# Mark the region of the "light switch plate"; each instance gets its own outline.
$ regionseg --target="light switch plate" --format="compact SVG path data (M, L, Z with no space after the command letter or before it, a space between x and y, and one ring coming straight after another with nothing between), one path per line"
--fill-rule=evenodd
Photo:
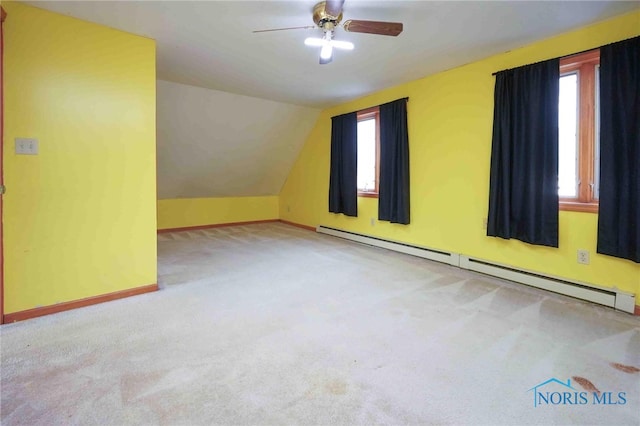
M22 155L38 155L38 140L33 138L15 138L15 153Z

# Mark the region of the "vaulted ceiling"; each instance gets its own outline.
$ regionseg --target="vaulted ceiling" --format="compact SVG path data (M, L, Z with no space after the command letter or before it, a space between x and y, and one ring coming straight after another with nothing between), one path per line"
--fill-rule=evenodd
M158 108L158 198L243 196L278 194L321 108L341 103L384 88L400 84L509 50L579 27L640 8L639 1L394 1L346 0L343 18L403 22L405 30L397 37L352 33L336 28L335 38L355 43L354 51L335 53L333 63L318 65L318 49L303 45L306 37L323 35L319 28L257 33L252 30L313 25L311 12L317 0L257 1L26 1L31 5L155 39L157 43Z
M34 5L158 40L158 78L170 81L307 106L323 107L349 100L380 89L412 80L522 46L534 41L629 11L640 6L638 1L401 1L345 0L344 18L404 22L404 32L397 37L352 33L337 29L335 38L355 43L355 51L337 53L332 64L318 65L318 49L303 45L304 38L323 34L319 29L283 31L253 34L252 30L313 25L311 12L316 0L278 1L59 1L27 2Z

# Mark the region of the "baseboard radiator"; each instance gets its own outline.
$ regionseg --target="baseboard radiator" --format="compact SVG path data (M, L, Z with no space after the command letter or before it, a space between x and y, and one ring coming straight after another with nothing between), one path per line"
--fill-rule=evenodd
M403 253L456 266L459 266L459 255L454 253L450 253L438 250L391 241L350 232L327 227L321 225L316 228L317 232L334 236L362 243Z
M554 292L600 304L633 314L635 306L635 298L632 294L608 288L603 288L590 284L567 280L526 270L518 269L480 259L472 258L462 255L460 259L460 267L466 269L478 272Z
M496 277L588 301L633 314L635 307L635 295L610 288L602 288L595 285L568 280L508 266L481 259L470 257L456 253L452 253L426 247L416 246L387 240L332 228L320 225L316 228L317 232L403 253L439 262Z

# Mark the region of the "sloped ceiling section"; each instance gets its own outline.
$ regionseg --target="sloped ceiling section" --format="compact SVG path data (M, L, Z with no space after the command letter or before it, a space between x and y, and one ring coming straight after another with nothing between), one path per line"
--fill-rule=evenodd
M168 82L159 80L157 84L157 127L158 199L243 196L277 195L320 112L316 109Z
M312 9L319 0L245 1L50 1L28 2L44 8L155 39L157 43L157 76L163 80L283 102L322 108L339 104L379 90L404 83L523 46L535 41L639 8L640 1L456 1L345 0L344 19L404 22L404 31L399 37L391 37L347 32L340 28L335 31L336 39L355 43L355 50L336 52L334 62L322 66L318 64L319 49L303 45L306 37L322 37L322 30L315 29L251 33L255 30L313 25Z

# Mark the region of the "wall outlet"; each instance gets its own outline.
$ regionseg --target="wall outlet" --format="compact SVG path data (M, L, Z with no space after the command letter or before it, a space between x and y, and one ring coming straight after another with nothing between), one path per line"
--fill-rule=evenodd
M588 250L580 249L577 252L577 262L580 264L589 264L590 262L590 254Z
M287 212L290 212L291 211L290 206L291 205L287 205L286 210L287 208Z
M21 155L38 155L38 140L31 138L15 138L15 153Z
M371 217L373 218L370 218L370 224L371 226L375 226L375 218Z

